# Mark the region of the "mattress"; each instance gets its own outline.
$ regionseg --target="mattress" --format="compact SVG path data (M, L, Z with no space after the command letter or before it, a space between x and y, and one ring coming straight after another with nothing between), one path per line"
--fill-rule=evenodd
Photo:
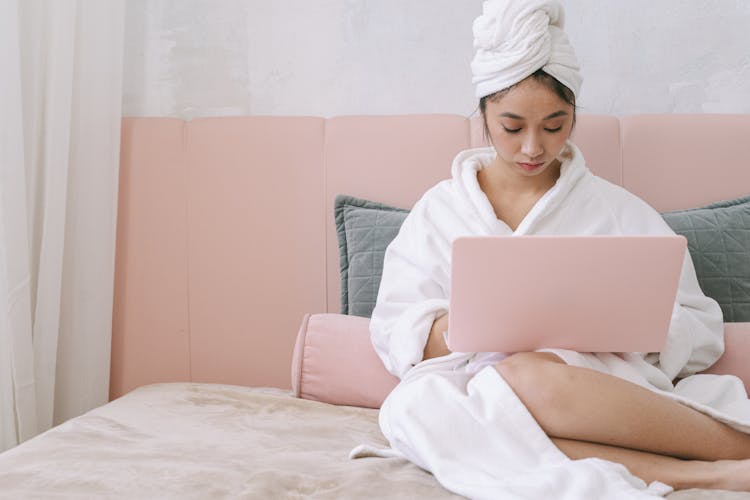
M461 498L443 489L431 475L401 458L374 458L348 459L349 452L358 444L388 445L377 427L378 410L333 405L294 398L288 391L213 384L173 383L144 386L110 403L69 421L0 455L0 498L310 498L319 499L364 498L406 499L422 498L437 499ZM750 499L750 494L701 490L686 490L670 494L670 500L720 499Z

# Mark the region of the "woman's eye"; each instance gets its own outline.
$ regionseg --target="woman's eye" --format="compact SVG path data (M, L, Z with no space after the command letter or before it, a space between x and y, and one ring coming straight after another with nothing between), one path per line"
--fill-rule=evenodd
M506 127L504 125L503 128L507 133L512 133L510 134L517 133L521 130L521 128L511 129L510 129Z
M562 126L558 127L553 129L547 128L544 129L548 132L555 133L555 132L559 132L562 128Z

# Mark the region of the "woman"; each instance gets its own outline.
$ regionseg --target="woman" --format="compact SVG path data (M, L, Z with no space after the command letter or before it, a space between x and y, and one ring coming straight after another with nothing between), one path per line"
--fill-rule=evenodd
M486 134L493 147L464 151L455 158L451 178L430 189L416 204L386 253L383 276L370 327L373 344L389 371L403 379L381 408L380 425L394 450L432 473L448 489L473 498L635 498L686 488L713 488L750 491L750 402L737 378L693 374L713 364L723 352L722 315L717 303L701 293L689 255L685 258L666 349L660 353L593 354L551 349L507 356L497 353L450 353L445 342L450 266L450 242L458 236L512 234L673 234L658 213L632 194L595 176L587 169L580 151L568 140L575 121L575 99L582 84L575 56L562 29L564 15L558 2L541 0L485 1L483 14L474 22L476 56L472 64Z

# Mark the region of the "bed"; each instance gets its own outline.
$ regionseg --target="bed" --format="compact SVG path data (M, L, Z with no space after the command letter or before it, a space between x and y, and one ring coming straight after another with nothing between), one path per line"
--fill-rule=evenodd
M72 420L0 456L0 497L9 498L69 497L76 498L364 498L375 495L390 498L458 498L440 487L429 474L401 459L348 459L349 451L358 443L386 444L377 427L377 410L333 405L295 398L288 391L272 388L253 388L216 384L167 383L144 386L110 403Z
M401 458L349 457L358 444L387 445L377 425L378 407L397 380L386 372L368 342L367 318L355 315L362 301L344 300L366 292L341 277L341 262L351 255L342 250L335 223L335 196L343 193L406 210L426 188L445 177L453 154L482 142L478 120L449 115L375 117L241 117L192 120L126 119L123 126L110 402L0 454L0 498L459 498L441 487L433 476ZM749 194L750 170L735 162L717 162L721 175L704 169L719 154L724 158L746 158L750 115L692 115L613 117L579 116L576 140L596 173L628 188L662 211L685 209ZM727 323L727 353L711 370L739 375L749 387L750 322ZM670 499L750 499L750 494L689 489L669 494ZM671 181L677 167L686 182L676 190ZM743 300L737 300L737 317L742 319ZM685 133L701 141L685 141Z
M170 383L143 386L116 400L61 425L0 456L0 498L170 498L179 499L232 498L304 498L327 499L364 498L411 499L419 498L440 499L461 498L442 488L431 475L401 458L348 458L351 449L359 443L386 444L377 427L377 409L335 405L296 398L287 391L273 388L254 388L216 384ZM725 500L750 498L750 494L701 490L684 490L668 495L671 500Z

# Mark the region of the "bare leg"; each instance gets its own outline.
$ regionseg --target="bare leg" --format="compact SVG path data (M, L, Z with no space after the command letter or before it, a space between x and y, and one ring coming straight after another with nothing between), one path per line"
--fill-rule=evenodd
M740 491L750 491L750 460L710 462L680 459L652 453L592 443L556 438L551 439L566 456L572 459L578 459L595 457L622 464L634 475L649 483L655 480L668 484L677 490L693 488L722 489Z
M513 389L546 433L551 437L602 444L622 448L627 448L680 458L712 461L722 459L750 459L750 437L699 412L625 380L589 369L566 365L552 353L524 353L510 356L495 367Z

